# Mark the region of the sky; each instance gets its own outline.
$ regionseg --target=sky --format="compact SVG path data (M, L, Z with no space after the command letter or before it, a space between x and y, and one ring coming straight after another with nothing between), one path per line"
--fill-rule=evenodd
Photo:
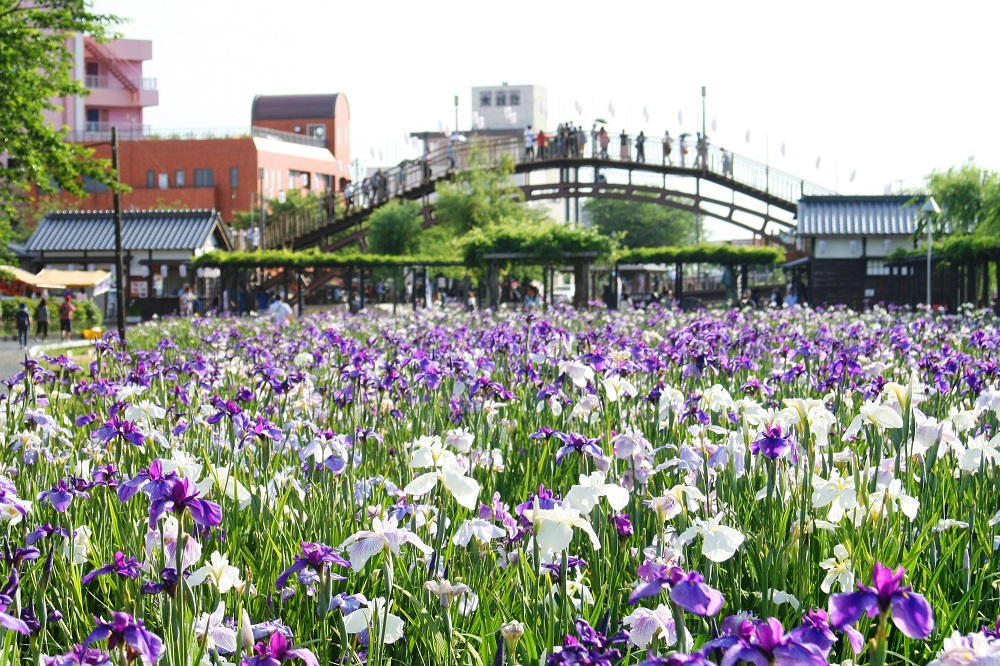
M284 0L278 4L239 0L93 0L94 9L132 19L120 28L125 37L153 40L153 60L145 64L144 76L158 78L160 105L146 110L145 123L159 129L249 126L251 102L255 94L346 93L351 108L352 156L390 164L417 153L404 139L409 132L454 127L454 95L459 95L459 130L471 125L470 90L474 86L538 84L547 87L550 125L566 120L588 124L596 117L606 117L611 133L679 134L701 128L701 86L706 86L706 116L712 143L846 194L882 194L887 188L918 188L927 174L974 159L981 166L1000 171L1000 85L996 85L996 29L1000 22L1000 3L993 0L822 2L814 0L663 0L606 2L399 0Z

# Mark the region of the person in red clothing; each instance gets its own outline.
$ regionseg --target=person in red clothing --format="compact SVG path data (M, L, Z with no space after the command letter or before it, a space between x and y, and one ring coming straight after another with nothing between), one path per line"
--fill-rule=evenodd
M72 304L72 297L68 293L59 308L59 312L61 335L62 339L67 340L71 338L72 322L72 318L77 306Z
M547 147L548 137L544 133L544 131L540 130L537 136L537 140L536 142L538 151L538 159L544 159L547 155Z

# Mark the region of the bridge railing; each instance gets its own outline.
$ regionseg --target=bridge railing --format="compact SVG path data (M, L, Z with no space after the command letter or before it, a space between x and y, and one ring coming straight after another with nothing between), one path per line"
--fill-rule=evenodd
M527 154L523 137L511 137L478 142L460 141L451 142L417 159L404 161L395 166L379 171L358 183L352 183L350 192L337 193L324 211L318 209L276 220L266 227L263 240L266 247L276 247L328 225L336 219L374 208L393 198L405 196L426 187L450 173L470 166L475 153L487 164L497 164L505 157L510 157L515 163L538 162L567 159L597 159L617 168L641 168L641 164L669 165L716 175L788 203L796 203L802 196L812 194L832 194L831 190L809 182L764 163L709 145L699 153L697 142L690 137L673 139L669 157L662 137L646 137L641 156L634 137L609 136L603 149L597 136L587 133L581 142L578 134L574 140L564 141L557 137L549 137L544 147L535 143L532 157Z

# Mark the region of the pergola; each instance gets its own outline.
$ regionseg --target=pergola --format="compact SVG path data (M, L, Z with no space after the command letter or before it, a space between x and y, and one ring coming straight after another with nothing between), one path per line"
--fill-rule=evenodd
M194 262L195 267L216 267L222 271L224 282L235 270L248 270L261 268L282 269L288 284L293 274L298 294L303 293L303 273L310 269L343 269L347 271L348 303L353 301L354 274L357 270L359 281L359 305L362 309L365 304L365 270L381 268L409 268L414 270L414 285L421 274L426 281L428 268L464 266L463 262L439 260L435 258L412 255L394 256L356 253L348 254L335 254L312 251L267 250L251 252L210 252L197 257ZM417 306L417 291L414 287L412 299L414 310ZM299 314L303 311L303 298L297 298Z

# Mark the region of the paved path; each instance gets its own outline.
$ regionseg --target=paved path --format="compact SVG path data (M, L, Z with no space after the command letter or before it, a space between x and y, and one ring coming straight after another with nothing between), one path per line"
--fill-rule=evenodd
M54 339L50 336L48 343L44 345L40 345L34 342L33 338L29 340L29 349L21 350L16 340L0 337L0 381L5 380L23 370L22 364L26 356L33 358L45 352L45 348L67 346L56 338ZM75 341L71 343L83 347L91 345L91 341ZM6 393L6 386L0 385L0 392Z

